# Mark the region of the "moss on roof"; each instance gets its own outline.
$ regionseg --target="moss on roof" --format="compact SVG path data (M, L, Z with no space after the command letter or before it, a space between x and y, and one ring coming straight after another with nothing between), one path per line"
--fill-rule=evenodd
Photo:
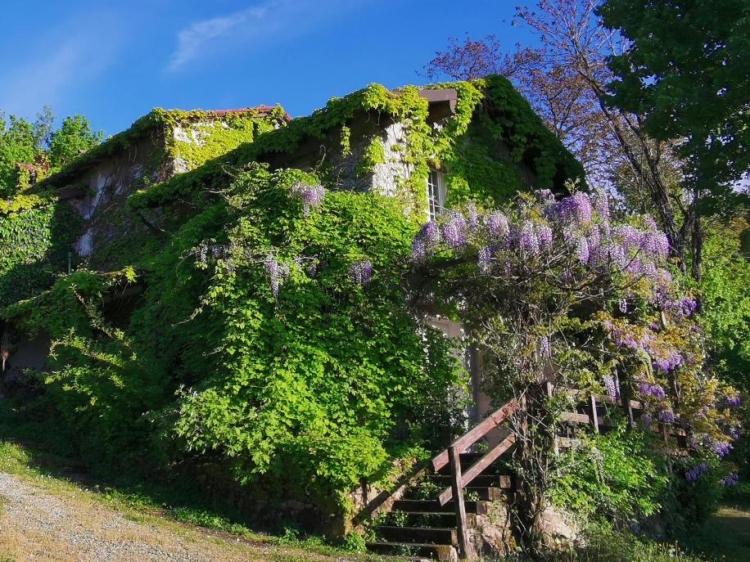
M109 138L99 145L85 153L59 172L39 182L33 191L44 191L50 188L59 188L67 185L82 173L104 160L125 151L140 141L154 135L162 135L178 124L240 120L268 120L279 126L287 122L289 117L280 105L274 107L264 106L235 110L204 111L200 110L185 111L181 110L168 110L157 108L135 121L131 127Z
M479 118L492 139L506 143L511 148L510 163L528 165L541 180L539 187L551 187L567 180L583 178L583 168L547 128L528 103L504 77L493 76L480 80L430 85L422 89L439 89L452 88L458 91L456 114L437 134L428 122L429 102L419 95L420 88L409 86L392 91L376 83L342 98L335 98L309 116L292 120L286 127L268 132L187 174L182 174L130 196L129 204L134 208L159 207L183 198L194 198L209 189L214 190L228 184L231 178L229 170L236 169L274 153L293 153L308 139L326 139L332 130L346 126L356 115L371 113L407 123L411 136L406 157L416 168L412 178L415 185L427 178L427 162L445 164L456 177L451 189L455 198L464 199L469 197L468 190L486 200L499 200L504 197L493 195L492 183L502 183L514 193L518 188L516 174L508 162L488 162L490 155L470 146L460 146L459 139L478 134L470 129Z

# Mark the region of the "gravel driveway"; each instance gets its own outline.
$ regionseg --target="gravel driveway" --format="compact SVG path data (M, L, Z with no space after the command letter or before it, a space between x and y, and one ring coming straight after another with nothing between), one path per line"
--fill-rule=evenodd
M125 512L121 513L93 498L90 492L73 489L58 490L12 475L0 472L0 562L35 560L74 561L179 561L332 560L312 553L268 545L253 545L231 538L215 536L208 532L151 516Z

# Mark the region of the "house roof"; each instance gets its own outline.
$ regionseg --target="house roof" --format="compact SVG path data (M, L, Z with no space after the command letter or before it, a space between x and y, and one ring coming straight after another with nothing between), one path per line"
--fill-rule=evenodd
M279 105L275 106L261 105L253 107L233 109L207 110L166 110L157 108L135 121L130 128L114 135L95 147L83 154L62 170L36 184L35 190L42 190L62 186L74 179L81 173L91 168L100 162L131 147L134 143L148 137L156 130L170 127L182 123L217 121L228 115L249 118L272 119L276 118L286 123L292 122L292 117Z

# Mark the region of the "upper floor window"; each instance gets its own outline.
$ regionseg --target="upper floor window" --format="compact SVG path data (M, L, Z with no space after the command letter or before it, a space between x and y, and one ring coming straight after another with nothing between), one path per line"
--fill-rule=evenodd
M428 176L427 183L429 220L435 220L445 210L446 190L444 174L439 171L431 169Z

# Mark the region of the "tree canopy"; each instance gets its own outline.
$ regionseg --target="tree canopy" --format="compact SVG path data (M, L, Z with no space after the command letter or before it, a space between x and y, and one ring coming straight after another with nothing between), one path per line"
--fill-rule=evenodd
M718 0L707 2L696 0L607 0L599 10L606 26L619 32L628 42L627 50L609 59L609 66L618 78L610 84L611 104L644 116L644 127L650 135L659 140L678 139L678 151L684 159L689 183L714 195L729 196L728 185L739 180L750 170L750 14L750 4L745 0Z

